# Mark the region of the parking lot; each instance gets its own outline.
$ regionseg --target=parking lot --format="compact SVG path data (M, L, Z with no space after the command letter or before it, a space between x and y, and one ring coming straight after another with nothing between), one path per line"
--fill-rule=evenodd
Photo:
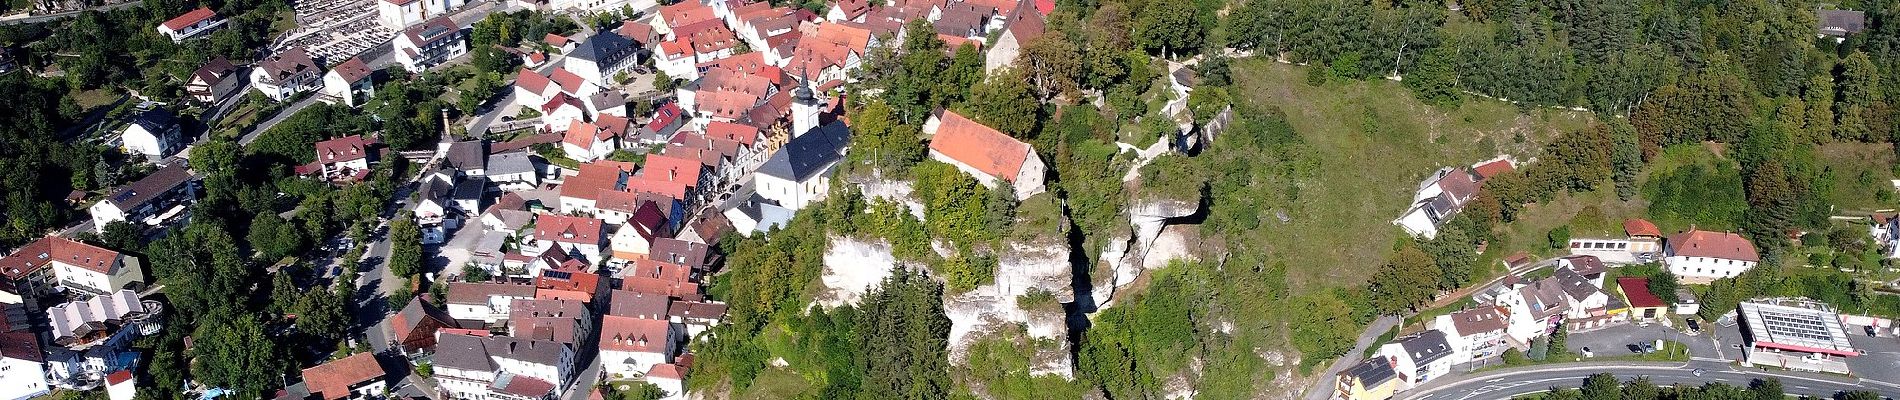
M1588 347L1594 357L1609 357L1630 355L1634 353L1628 346L1635 344L1653 344L1658 340L1683 343L1689 348L1691 357L1706 358L1721 358L1720 348L1708 334L1695 336L1658 324L1643 326L1632 324L1624 324L1587 332L1570 334L1566 341L1566 347L1571 353L1583 354L1583 348Z

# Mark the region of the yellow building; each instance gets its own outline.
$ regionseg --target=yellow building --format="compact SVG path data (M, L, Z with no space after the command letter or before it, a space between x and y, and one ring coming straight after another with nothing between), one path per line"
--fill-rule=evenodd
M1387 360L1379 357L1373 357L1355 364L1353 367L1339 373L1337 379L1335 399L1354 400L1383 400L1392 398L1398 387L1398 380L1395 372Z

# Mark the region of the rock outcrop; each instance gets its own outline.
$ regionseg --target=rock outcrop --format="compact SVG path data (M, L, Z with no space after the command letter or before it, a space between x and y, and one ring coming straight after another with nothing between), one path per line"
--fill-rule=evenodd
M861 297L896 270L899 264L892 252L891 244L883 240L867 240L849 237L831 236L829 246L823 258L824 268L820 279L826 289L815 297L815 303L827 307L835 307L847 304L857 304Z
M1107 242L1100 259L1106 264L1111 275L1105 284L1094 287L1092 295L1096 304L1104 308L1109 306L1115 291L1133 281L1144 271L1165 265L1167 259L1150 261L1149 254L1170 220L1194 215L1198 210L1198 199L1189 200L1177 199L1143 199L1136 197L1127 209L1133 229L1129 238ZM1183 241L1176 240L1170 242L1169 254L1185 254Z
M994 282L963 293L947 296L944 310L953 324L949 336L951 362L960 364L966 359L969 346L986 334L995 332L1008 325L1021 324L1032 339L1047 339L1060 344L1054 348L1042 349L1030 358L1031 375L1055 375L1073 379L1072 359L1069 355L1068 332L1064 313L1055 303L1071 303L1076 299L1070 284L1073 275L1068 248L1059 242L1052 241L1047 243L1013 243L999 253ZM1019 299L1034 292L1048 293L1054 301L1045 307L1024 308Z

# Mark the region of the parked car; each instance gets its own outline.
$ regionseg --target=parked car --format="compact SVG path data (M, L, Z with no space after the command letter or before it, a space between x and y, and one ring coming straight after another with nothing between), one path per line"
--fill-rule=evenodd
M1691 318L1686 320L1686 324L1689 330L1692 335L1696 335L1700 333L1699 323L1697 319Z
M1865 333L1869 337L1878 337L1876 328L1870 325L1871 326L1864 326Z

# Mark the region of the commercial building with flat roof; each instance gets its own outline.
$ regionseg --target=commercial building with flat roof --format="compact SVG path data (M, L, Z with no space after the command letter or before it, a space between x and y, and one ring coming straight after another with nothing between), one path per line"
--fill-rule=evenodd
M1825 304L1805 298L1774 298L1742 302L1739 307L1739 314L1747 346L1744 363L1748 365L1769 365L1788 369L1840 373L1849 373L1845 358L1861 355L1848 341L1847 334L1838 314Z

